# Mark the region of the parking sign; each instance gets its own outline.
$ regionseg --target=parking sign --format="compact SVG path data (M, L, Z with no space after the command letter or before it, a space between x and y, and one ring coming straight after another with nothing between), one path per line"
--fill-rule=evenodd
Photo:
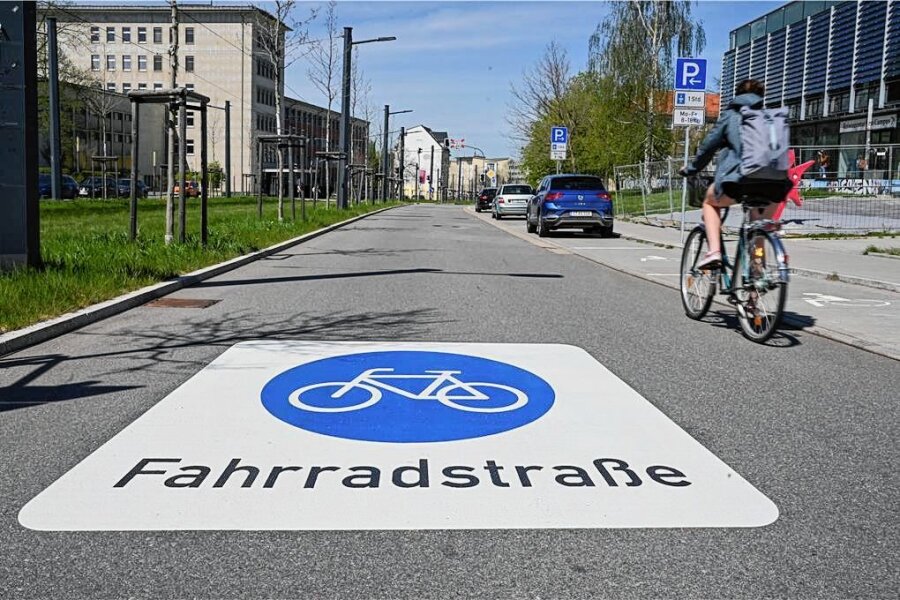
M700 58L677 58L676 63L674 88L677 90L696 91L701 91L705 90L706 86L707 60Z
M561 144L565 146L568 140L568 128L561 126L551 127L551 144Z

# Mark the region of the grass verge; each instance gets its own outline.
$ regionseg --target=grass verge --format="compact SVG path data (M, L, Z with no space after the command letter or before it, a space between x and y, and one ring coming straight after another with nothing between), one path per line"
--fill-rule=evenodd
M286 202L287 219L283 222L276 221L276 199L264 199L263 219L257 219L256 198L209 199L209 244L204 248L199 241L199 202L190 200L186 243L166 246L164 242L165 200L141 199L138 211L139 234L135 243L128 240L129 209L127 200L79 200L63 202L43 201L41 205L41 249L44 265L42 269L22 268L0 274L0 333L16 329L115 297L121 294L254 251L352 217L394 204L361 205L342 211L319 204L314 208L307 202L307 220L300 220L299 200L296 221L290 219L290 204Z
M862 254L867 255L871 253L883 254L892 256L896 256L900 257L900 247L881 247L873 245L869 245Z

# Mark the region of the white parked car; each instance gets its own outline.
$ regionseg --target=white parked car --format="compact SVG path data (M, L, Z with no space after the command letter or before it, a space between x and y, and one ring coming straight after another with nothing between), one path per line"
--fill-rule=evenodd
M505 216L516 215L521 216L525 216L527 210L528 202L533 195L533 190L530 185L524 184L505 184L500 187L494 199L492 211L492 218L501 219Z

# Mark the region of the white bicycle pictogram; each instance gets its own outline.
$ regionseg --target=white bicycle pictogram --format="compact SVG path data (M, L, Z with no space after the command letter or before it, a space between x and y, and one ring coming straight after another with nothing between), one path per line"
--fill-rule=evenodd
M528 400L527 394L516 388L500 384L484 382L463 382L455 377L463 372L450 370L427 370L422 374L394 374L395 368L373 368L363 372L351 381L343 382L325 382L308 385L294 390L288 397L290 404L299 409L313 412L332 413L361 410L377 403L382 399L384 390L412 400L435 400L451 408L463 411L482 413L495 413L515 410L527 404ZM369 393L369 398L354 405L333 407L311 405L304 402L301 397L309 391L330 387L338 388L329 398L338 400L355 388L362 389ZM459 404L458 401L473 402L488 401L492 399L490 395L480 392L479 387L505 391L514 395L515 401L510 404L484 407L475 405ZM430 383L420 393L415 393L389 385L383 380L408 380L410 379L431 379Z

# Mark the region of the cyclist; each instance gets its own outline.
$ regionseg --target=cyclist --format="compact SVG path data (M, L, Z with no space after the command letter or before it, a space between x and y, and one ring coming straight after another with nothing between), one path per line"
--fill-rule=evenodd
M695 175L705 167L720 150L713 184L708 187L702 207L703 220L706 227L709 250L697 263L696 268L720 266L721 260L721 248L720 244L721 218L720 209L733 205L736 201L727 194L726 189L740 181L741 151L741 107L745 106L756 109L763 108L764 85L757 80L749 79L738 84L734 97L713 128L700 145L696 156L690 165L684 167L678 172L683 176ZM765 209L753 211L752 216L754 220L761 218L771 219L777 208L777 203L771 203Z

